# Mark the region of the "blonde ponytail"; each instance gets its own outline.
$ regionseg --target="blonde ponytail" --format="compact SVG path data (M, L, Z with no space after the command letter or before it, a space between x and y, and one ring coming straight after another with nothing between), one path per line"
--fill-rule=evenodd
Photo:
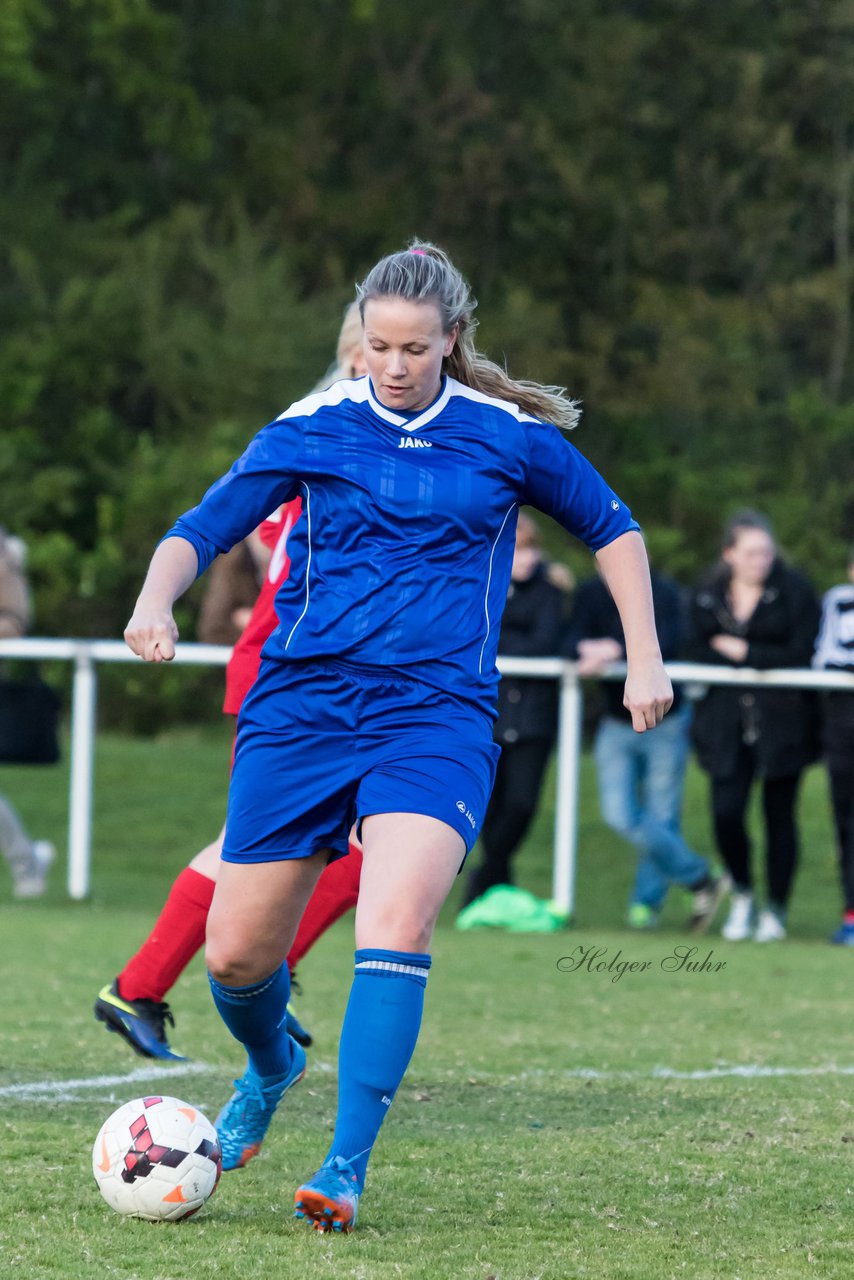
M473 314L477 304L466 281L443 250L428 242L413 239L407 250L389 255L376 264L356 290L360 312L363 319L365 303L370 299L395 297L417 302L434 301L440 310L443 332L448 333L457 325L459 333L453 350L443 363L444 371L463 384L486 395L516 404L526 414L565 429L575 428L580 417L579 406L562 387L512 379L501 367L478 352L473 339L477 324Z

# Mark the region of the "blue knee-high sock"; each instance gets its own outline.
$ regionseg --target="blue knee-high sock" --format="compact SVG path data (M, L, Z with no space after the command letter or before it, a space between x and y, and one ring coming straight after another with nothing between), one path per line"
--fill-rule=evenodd
M342 1028L339 1050L339 1091L335 1133L327 1161L341 1155L355 1169L361 1189L372 1148L389 1107L409 1063L418 1038L431 956L423 954L372 949L355 952L355 975Z
M216 1008L232 1035L246 1048L251 1066L258 1075L265 1077L284 1075L291 1069L293 1046L286 1028L286 1017L290 988L290 977L287 966L283 964L275 973L257 983L242 987L229 987L222 984L209 974L209 981Z

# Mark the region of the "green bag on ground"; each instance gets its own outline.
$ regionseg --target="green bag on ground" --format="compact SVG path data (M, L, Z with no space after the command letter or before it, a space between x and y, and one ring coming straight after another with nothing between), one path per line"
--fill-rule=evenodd
M568 922L567 914L556 904L548 902L523 889L510 885L497 885L492 887L462 910L456 920L456 928L462 930L494 928L515 932L548 933L564 928Z

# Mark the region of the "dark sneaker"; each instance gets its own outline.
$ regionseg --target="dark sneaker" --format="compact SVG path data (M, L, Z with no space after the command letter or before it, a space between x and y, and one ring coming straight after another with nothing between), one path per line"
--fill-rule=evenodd
M118 980L102 989L94 1006L95 1018L105 1023L108 1030L120 1034L137 1053L144 1057L181 1061L187 1061L185 1057L172 1051L166 1037L165 1024L174 1025L174 1019L168 1004L145 999L131 1001L123 999L118 993Z
M311 1046L313 1042L313 1038L310 1032L302 1026L289 1004L286 1011L286 1028L291 1037L301 1045L306 1048Z
M303 1047L294 1043L291 1069L284 1079L271 1082L269 1078L259 1077L249 1065L243 1077L234 1082L235 1092L217 1117L215 1124L222 1151L224 1172L242 1167L259 1153L262 1143L280 1101L285 1092L304 1077L306 1065L306 1056Z
M706 932L710 926L721 902L725 895L731 891L731 881L728 875L722 875L716 878L710 879L706 885L694 891L692 895L692 910L688 925L689 930L696 934L701 934Z
M360 1193L357 1177L351 1165L340 1156L336 1156L296 1191L294 1217L311 1223L316 1230L323 1232L349 1232L355 1227Z

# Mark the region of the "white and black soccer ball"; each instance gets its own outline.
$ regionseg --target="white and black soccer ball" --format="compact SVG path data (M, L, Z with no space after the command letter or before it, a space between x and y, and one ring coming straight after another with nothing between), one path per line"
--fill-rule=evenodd
M110 1206L122 1215L153 1221L176 1221L196 1213L214 1192L221 1176L222 1156L216 1132L212 1124L196 1107L172 1097L150 1096L131 1101L118 1108L104 1123L95 1141L92 1154L93 1172L101 1194Z

